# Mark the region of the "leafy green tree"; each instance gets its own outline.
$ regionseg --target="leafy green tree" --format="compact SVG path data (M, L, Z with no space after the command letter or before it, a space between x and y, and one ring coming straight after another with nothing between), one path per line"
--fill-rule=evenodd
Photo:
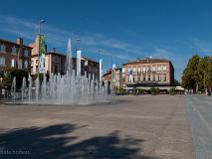
M198 73L199 77L198 82L199 88L200 90L204 90L207 86L208 88L210 84L211 73L210 72L211 65L210 67L211 63L210 65L210 58L212 57L206 56L204 57L200 60L200 62L198 66Z
M174 79L174 86L180 86L181 85L179 81L176 79Z
M186 68L185 69L183 73L182 80L182 85L184 88L196 90L196 88L198 88L199 75L197 74L199 73L198 70L198 66L200 62L200 58L201 59L199 55L198 54L194 55L190 60L189 58L189 61Z
M210 56L209 59L208 74L207 81L206 80L206 85L211 88L212 88L212 56Z
M189 61L183 73L182 80L182 86L185 88L189 89L193 89L197 91L204 91L206 87L207 88L212 87L212 56L206 56L202 58L201 59L198 55L194 55Z
M17 89L20 89L22 86L22 81L24 76L27 80L28 76L28 72L25 70L13 68L5 68L4 71L3 82L2 80L3 84L3 87L6 89L11 89L12 81L15 76L16 78L16 83Z
M4 72L2 83L3 88L7 90L11 89L11 84L12 84L11 80L11 76L9 72Z

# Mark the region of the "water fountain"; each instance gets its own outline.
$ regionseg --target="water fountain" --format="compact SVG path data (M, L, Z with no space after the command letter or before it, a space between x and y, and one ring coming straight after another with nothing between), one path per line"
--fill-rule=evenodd
M16 77L14 77L12 83L11 90L13 103L17 102L16 101Z
M23 78L21 90L21 98L22 96L21 100L23 103L25 96L26 98L26 93L25 95L26 91L26 87L27 89L26 84L26 78L24 76Z
M48 81L47 80L44 74L42 82L37 77L35 81L33 81L31 75L28 76L28 86L27 86L25 77L22 82L21 103L39 104L53 104L66 105L75 104L86 105L95 103L99 103L111 101L111 95L108 95L107 91L108 87L106 83L103 87L100 80L95 78L95 74L89 74L85 73L83 76L81 73L81 50L77 50L77 54L76 65L77 66L76 71L71 68L73 68L72 63L72 57L71 40L69 40L67 49L66 68L66 74L62 76L59 74L51 74ZM15 103L15 93L13 93L13 100ZM13 80L13 86L16 82L15 78ZM15 85L13 88L13 92L15 92ZM102 68L102 62L100 66Z

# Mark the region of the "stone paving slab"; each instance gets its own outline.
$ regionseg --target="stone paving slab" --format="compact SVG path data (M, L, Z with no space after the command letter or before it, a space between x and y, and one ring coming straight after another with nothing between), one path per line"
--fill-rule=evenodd
M191 131L187 120L185 102L185 96L178 96L161 95L157 96L123 96L115 97L115 103L86 106L34 106L26 105L10 106L0 105L0 158L4 158L8 157L15 158L53 158L61 159L65 158L70 159L144 159L194 159L194 155L192 142ZM13 154L1 155L1 148L12 150L28 150L31 154Z

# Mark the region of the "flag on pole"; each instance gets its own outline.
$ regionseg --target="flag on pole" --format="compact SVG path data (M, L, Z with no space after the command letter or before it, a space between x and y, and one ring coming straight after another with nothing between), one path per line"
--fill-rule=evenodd
M40 45L39 60L39 73L46 73L45 66L45 61L46 47L45 39L45 35L40 35Z

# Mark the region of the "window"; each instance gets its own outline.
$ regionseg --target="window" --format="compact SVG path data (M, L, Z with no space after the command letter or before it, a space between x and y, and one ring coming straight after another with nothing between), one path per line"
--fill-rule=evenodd
M17 49L14 45L14 47L12 47L12 53L13 55L17 55Z
M128 69L128 75L132 74L132 70L130 66Z
M36 72L39 72L38 66L36 66Z
M84 63L84 66L88 66L88 62L87 59Z
M128 75L128 81L129 83L133 83L133 71L132 67L129 67L128 69L128 73L129 77Z
M58 63L59 62L59 58L57 56L53 56L53 63Z
M165 72L167 69L166 65L163 66L163 71Z
M141 71L141 67L139 65L138 67L138 75L140 75Z
M20 58L18 65L19 67L17 68L22 69L22 60Z
M161 66L159 64L158 68L158 72L162 71L161 70Z
M147 81L146 80L145 74L143 77L143 81Z
M151 77L152 76L148 75L148 81L151 81Z
M122 81L125 81L126 79L125 74L122 74Z
M125 81L126 80L125 76L126 70L124 66L122 69L122 81Z
M167 81L167 78L165 73L164 77L164 81Z
M148 72L151 72L151 67L152 66L148 65Z
M28 49L25 49L24 52L24 57L28 57L29 56L29 52Z
M134 66L133 69L133 74L136 75L136 66Z
M153 76L153 81L155 81L155 73Z
M152 70L154 73L156 71L156 67L157 66L153 65Z
M129 83L133 83L134 79L132 75L129 75L128 80Z
M2 52L6 52L6 46L3 44L1 44L0 47L0 51Z
M28 66L28 61L26 59L24 62L24 68L26 68L27 70Z
M158 81L161 81L161 75L158 75Z
M5 66L5 57L0 57L0 66Z
M59 66L55 65L53 67L54 69L53 71L56 75L58 72L58 67Z
M140 76L138 76L138 80L140 83L141 80Z
M124 68L123 66L122 71L124 74L126 70L125 71L125 67Z
M34 60L32 58L31 62L31 66L35 65L34 64Z
M143 67L143 73L147 72L146 71L146 67L144 65Z
M14 57L11 61L11 67L15 67L16 65L16 61Z

